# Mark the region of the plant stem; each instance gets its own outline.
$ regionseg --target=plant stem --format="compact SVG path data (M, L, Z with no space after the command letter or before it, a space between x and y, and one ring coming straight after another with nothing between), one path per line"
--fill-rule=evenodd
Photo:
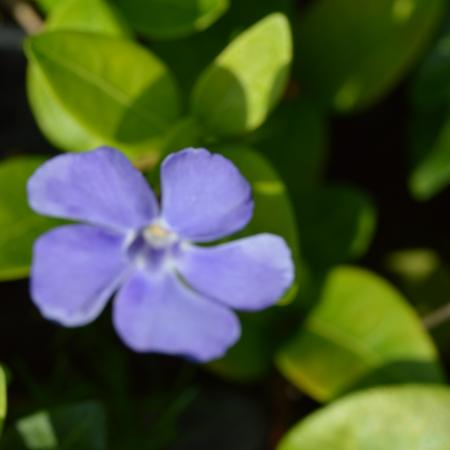
M1 0L1 3L4 4L14 19L21 27L27 34L33 34L37 33L42 30L43 26L43 21L42 19L32 5L27 2L23 0Z
M450 319L450 302L432 312L423 318L423 323L426 328L430 330L434 329L438 327Z

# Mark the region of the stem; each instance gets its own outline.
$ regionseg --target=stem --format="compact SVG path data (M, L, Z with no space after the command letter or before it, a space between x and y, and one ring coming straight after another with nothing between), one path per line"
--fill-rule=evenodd
M35 34L42 30L43 26L43 21L35 9L27 2L23 0L0 0L2 4L4 4L14 19L21 27L27 34Z
M432 312L423 318L423 323L426 328L430 330L434 329L438 327L450 319L450 303L445 305Z

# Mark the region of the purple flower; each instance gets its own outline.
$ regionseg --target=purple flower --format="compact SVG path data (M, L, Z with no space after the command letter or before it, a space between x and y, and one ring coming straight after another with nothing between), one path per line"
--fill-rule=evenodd
M253 208L250 185L227 158L203 149L186 149L168 156L162 163L161 174L162 203L160 208L154 194L143 177L121 153L111 148L102 147L87 153L62 155L49 160L36 171L28 183L29 203L34 210L45 215L86 222L62 226L42 235L35 243L31 277L31 294L35 303L45 317L68 327L81 326L93 321L103 310L109 298L118 290L113 306L113 321L118 334L129 347L140 352L157 352L183 355L199 361L207 361L219 357L238 340L240 333L239 321L232 310L259 310L274 304L293 281L294 271L290 251L282 238L269 234L262 234L215 246L200 246L193 244L218 240L241 229L251 220Z

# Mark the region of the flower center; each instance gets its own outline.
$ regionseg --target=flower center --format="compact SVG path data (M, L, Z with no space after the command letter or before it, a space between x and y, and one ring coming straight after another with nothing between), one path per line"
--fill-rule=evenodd
M178 240L177 235L163 226L157 223L154 223L145 228L143 232L143 236L145 240L151 247L159 248L165 248L170 246Z
M155 271L166 268L172 263L173 259L180 250L180 240L176 233L175 233L160 223L156 222L144 228L134 236L127 248L128 255L135 265L141 268L146 268Z

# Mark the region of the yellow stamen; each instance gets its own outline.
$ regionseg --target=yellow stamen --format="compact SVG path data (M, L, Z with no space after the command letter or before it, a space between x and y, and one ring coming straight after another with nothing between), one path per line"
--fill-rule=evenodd
M148 233L149 233L155 237L159 238L163 238L169 236L171 232L157 224L153 224L149 226L148 227L147 229Z

